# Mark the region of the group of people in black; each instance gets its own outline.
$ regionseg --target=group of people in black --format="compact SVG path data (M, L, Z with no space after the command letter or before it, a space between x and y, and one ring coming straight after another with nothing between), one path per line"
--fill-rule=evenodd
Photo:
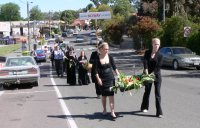
M100 42L97 46L97 50L92 53L88 62L92 64L91 75L92 81L95 85L97 97L101 98L103 109L102 115L107 115L106 102L108 96L111 114L110 114L113 118L117 117L114 110L114 92L110 90L110 86L111 87L115 85L115 80L114 71L118 78L120 74L116 67L115 62L113 58L109 53L109 47L108 43L104 42ZM89 76L88 74L88 70L83 67L84 63L88 61L84 51L81 51L80 56L77 58L73 47L67 47L67 50L61 53L56 47L54 50L54 54L51 56L55 59L51 61L53 62L55 61L55 67L57 75L63 77L63 72L66 72L67 76L67 82L71 85L76 85L76 70L78 70L78 82L80 85L89 84L90 82ZM161 106L161 94L160 92L162 79L161 78L161 71L160 71L162 63L162 55L158 51L160 44L160 38L152 38L152 49L147 50L144 55L144 73L147 74L153 73L157 79L154 81L155 89L156 113L156 117L162 118L163 114ZM148 83L150 84L145 85L145 91L143 97L142 103L140 108L142 112L148 112L149 106L149 100L152 84L153 83ZM63 67L66 67L64 71Z
M87 71L84 67L84 63L87 62L87 58L84 51L82 50L80 54L81 55L77 57L74 49L71 45L71 47L67 46L66 47L65 49L60 48L59 45L60 44L55 44L54 49L51 49L51 59L52 67L54 67L56 71L56 73L58 77L63 77L65 73L67 77L67 83L70 85L76 85L77 83L76 73L78 72L78 84L81 85L87 85L91 82L90 81L88 73L88 69Z

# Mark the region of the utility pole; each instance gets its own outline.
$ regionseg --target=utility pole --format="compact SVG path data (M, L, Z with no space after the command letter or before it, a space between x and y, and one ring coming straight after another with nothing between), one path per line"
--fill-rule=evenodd
M30 22L29 9L29 2L27 0L27 13L28 27L28 49L30 52L30 23L28 22Z
M163 0L163 20L165 24L165 0Z
M49 9L49 35L51 39L51 11Z

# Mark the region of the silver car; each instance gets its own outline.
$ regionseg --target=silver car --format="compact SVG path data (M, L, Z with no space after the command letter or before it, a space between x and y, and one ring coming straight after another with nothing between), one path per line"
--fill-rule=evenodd
M0 69L0 84L3 85L4 88L8 87L13 84L23 84L28 83L29 87L30 86L29 84L36 86L38 86L39 85L40 71L39 67L33 57L29 56L23 56L19 57L10 57L6 58L6 61L3 67L1 68Z
M185 47L164 47L159 50L159 51L163 56L163 65L166 66L170 66L175 70L176 70L183 67L196 67L197 70L200 70L200 56L198 55L197 55L189 49Z

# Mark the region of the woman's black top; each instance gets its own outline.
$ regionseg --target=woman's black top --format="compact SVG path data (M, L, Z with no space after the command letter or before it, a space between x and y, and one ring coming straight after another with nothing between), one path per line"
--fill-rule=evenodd
M116 66L112 56L109 55L109 63L105 64L101 64L99 56L98 57L98 58L95 64L95 74L99 74L99 76L102 80L103 81L107 81L114 80L114 77L113 70L116 70ZM113 86L111 85L104 85L107 86Z
M154 57L155 58L151 58L151 56L152 50L147 50L144 55L144 69L148 69L148 72L149 74L153 72L156 76L156 77L160 77L161 75L160 69L161 69L162 64L163 60L163 56L158 52L157 51Z

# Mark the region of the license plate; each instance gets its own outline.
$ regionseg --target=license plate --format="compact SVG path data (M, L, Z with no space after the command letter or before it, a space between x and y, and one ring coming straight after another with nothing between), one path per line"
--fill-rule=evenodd
M199 63L197 62L195 62L194 65L199 65Z
M27 71L20 71L22 72L17 72L17 75L24 75L28 73Z

